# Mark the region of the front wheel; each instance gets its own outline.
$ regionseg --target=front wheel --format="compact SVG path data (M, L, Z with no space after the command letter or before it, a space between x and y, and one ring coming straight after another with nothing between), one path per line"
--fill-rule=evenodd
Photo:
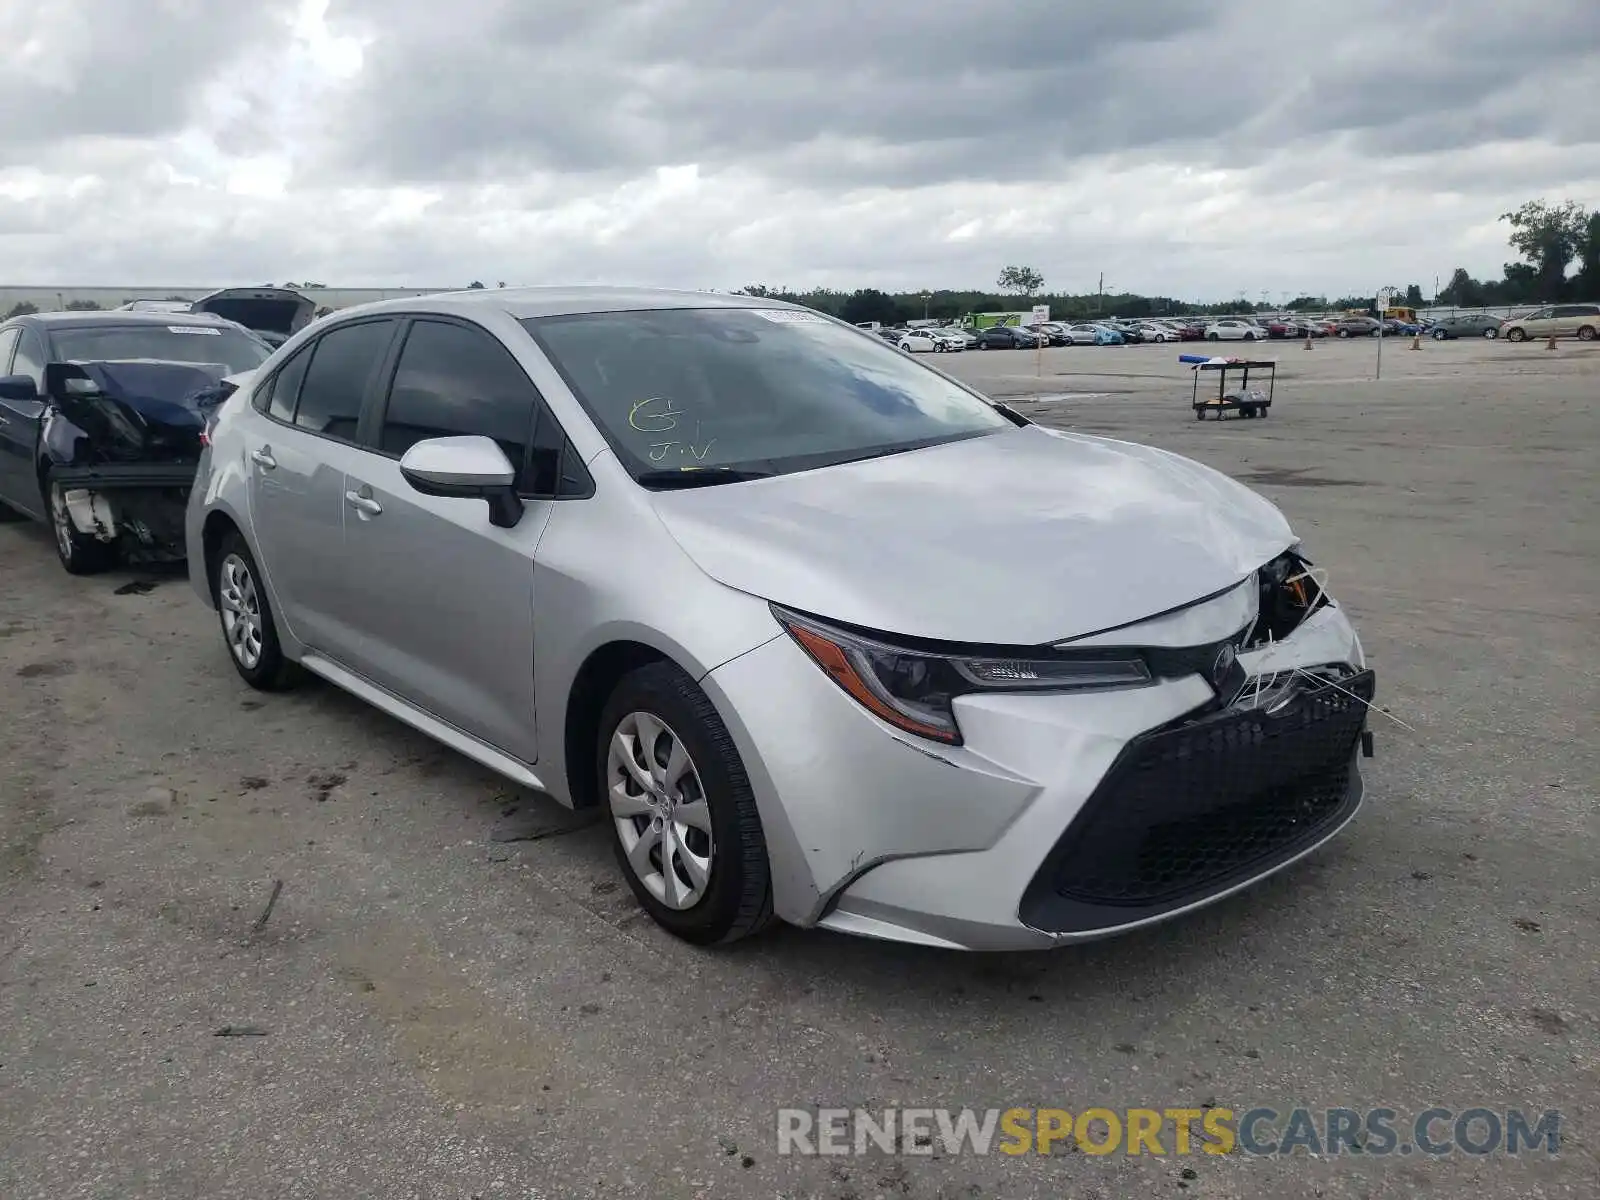
M1440 341L1447 340L1447 336L1445 332L1441 330L1434 332L1432 335L1433 339Z
M1348 329L1340 329L1338 332L1338 337L1343 338L1347 338L1351 335Z
M1514 343L1518 343L1523 342L1526 338L1526 334L1524 330L1517 328L1512 330L1506 335L1508 340Z
M88 575L103 572L114 565L117 557L115 547L79 531L74 524L66 497L66 489L59 482L51 481L48 486L50 519L58 557L64 569L71 575Z
M1493 340L1498 337L1498 330L1495 328L1489 328L1484 331L1483 336L1487 339Z
M1254 334L1250 332L1246 332L1243 336L1243 340L1247 342L1252 342L1256 339Z
M1220 336L1215 333L1208 333L1206 336L1206 340L1212 342L1216 342L1220 340Z
M773 919L770 870L761 822L743 762L715 707L693 679L672 663L653 663L624 676L608 700L602 715L597 753L602 796L618 862L636 898L653 919L670 933L699 946L731 942L759 931Z

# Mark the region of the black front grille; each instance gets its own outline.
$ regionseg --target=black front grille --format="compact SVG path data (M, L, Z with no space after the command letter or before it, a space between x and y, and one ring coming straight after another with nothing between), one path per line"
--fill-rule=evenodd
M1131 741L1052 851L1024 895L1020 916L1033 927L1065 932L1124 924L1191 903L1292 857L1346 817L1359 802L1361 784L1354 757L1375 681L1369 670L1332 683L1311 684L1275 712L1234 708L1157 730Z

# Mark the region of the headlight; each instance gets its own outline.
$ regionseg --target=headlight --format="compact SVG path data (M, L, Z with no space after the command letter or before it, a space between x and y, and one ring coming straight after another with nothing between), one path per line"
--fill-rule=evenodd
M1259 598L1259 617L1247 643L1252 645L1270 641L1282 641L1312 613L1330 602L1301 546L1296 544L1260 569L1258 573Z
M1069 654L1063 651L1041 658L992 655L958 655L897 646L773 606L774 615L795 640L834 681L870 712L904 731L955 746L962 741L951 704L956 696L978 692L1063 691L1142 686L1152 681L1151 671L1141 658L1122 652Z

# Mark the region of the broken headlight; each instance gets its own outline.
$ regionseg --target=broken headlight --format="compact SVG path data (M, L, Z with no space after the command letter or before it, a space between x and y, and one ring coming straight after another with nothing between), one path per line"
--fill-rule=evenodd
M1297 545L1281 554L1258 570L1259 606L1258 618L1246 644L1251 646L1281 641L1290 635L1306 618L1329 601L1312 564Z
M1053 654L1027 649L1014 656L1004 653L965 654L899 646L774 606L772 611L786 630L828 676L867 710L888 723L919 736L958 746L962 740L951 703L959 695L981 692L1067 691L1140 686L1152 682L1151 670L1142 658L1122 650Z

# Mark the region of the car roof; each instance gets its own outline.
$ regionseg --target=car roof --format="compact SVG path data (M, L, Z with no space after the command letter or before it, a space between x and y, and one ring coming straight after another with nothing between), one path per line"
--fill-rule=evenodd
M48 331L98 327L136 327L201 326L235 328L235 323L211 314L173 313L158 313L124 310L97 311L93 310L30 313L24 319L37 324Z
M486 309L501 311L517 319L567 315L634 311L709 308L815 311L775 299L715 292L601 285L570 285L466 290L389 300L338 310L340 319L355 314L376 314L388 311L450 313L469 317Z

